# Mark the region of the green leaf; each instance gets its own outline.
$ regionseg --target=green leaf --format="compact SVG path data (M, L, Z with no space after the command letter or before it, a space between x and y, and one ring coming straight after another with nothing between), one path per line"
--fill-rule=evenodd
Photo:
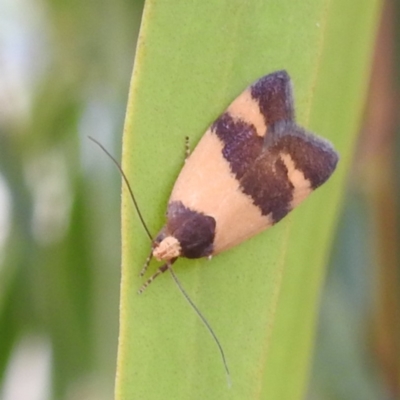
M282 1L154 1L146 2L139 40L124 132L123 165L133 187L143 214L153 235L162 227L169 194L184 161L184 139L187 134L194 145L213 121L245 87L261 76L279 69L287 69L294 83L297 115L299 124L331 140L341 155L340 165L331 180L276 227L211 260L179 260L175 265L175 271L193 300L207 317L223 345L231 372L233 387L227 388L222 363L214 343L196 315L187 305L168 274L161 275L141 297L136 292L143 282L138 274L150 250L150 243L131 204L127 191L123 190L123 261L121 296L121 320L116 393L116 399L301 399L304 393L310 362L319 295L347 172L353 150L369 74L371 53L379 10L378 0Z

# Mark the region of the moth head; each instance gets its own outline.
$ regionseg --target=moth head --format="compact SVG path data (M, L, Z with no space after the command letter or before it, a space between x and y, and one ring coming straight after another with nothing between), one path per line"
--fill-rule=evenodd
M156 239L153 251L153 256L159 261L169 261L178 257L181 256L182 252L181 245L177 238L170 235L160 238L160 234Z

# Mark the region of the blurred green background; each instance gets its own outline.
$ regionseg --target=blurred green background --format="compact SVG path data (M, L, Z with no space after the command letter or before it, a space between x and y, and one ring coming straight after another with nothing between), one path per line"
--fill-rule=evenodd
M0 0L0 366L0 399L113 399L118 330L118 306L120 271L120 178L111 162L86 137L95 136L119 159L126 102L143 2L134 0L60 1ZM369 99L344 205L322 298L314 358L307 399L400 399L399 246L399 203L398 120L397 2L387 0L377 41Z

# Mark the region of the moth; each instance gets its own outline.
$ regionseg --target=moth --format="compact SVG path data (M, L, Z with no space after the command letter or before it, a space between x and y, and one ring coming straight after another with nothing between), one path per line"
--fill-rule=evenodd
M233 247L277 223L299 204L313 191L327 181L334 171L339 158L331 143L296 125L291 81L287 71L277 71L261 78L245 90L208 129L192 153L188 156L172 190L167 209L165 225L154 239L147 228L126 175L117 161L99 142L92 138L114 162L121 172L141 221L152 242L152 249L141 272L143 276L153 256L164 263L140 288L139 294L159 275L168 269L182 293L204 323L218 346L230 387L230 375L224 352L218 338L205 318L184 290L172 269L172 265L180 256L192 259L213 256Z
M168 204L165 225L153 241L151 253L142 271L143 275L152 257L164 263L142 287L140 293L159 275L169 269L180 256L191 259L214 256L237 245L277 223L331 176L335 169L339 158L331 143L296 125L291 80L287 72L283 70L262 77L244 91L209 128L185 163L174 185Z

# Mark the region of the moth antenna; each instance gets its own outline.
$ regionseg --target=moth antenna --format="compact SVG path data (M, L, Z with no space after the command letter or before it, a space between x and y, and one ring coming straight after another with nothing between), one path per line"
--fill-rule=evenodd
M186 300L196 313L203 323L215 342L217 346L221 356L226 374L229 389L232 386L230 373L222 346L218 338L209 323L191 299L179 281L172 268L172 263L167 263L160 267L152 277L139 289L139 293L142 293L145 289L154 279L156 277L164 272L168 269L170 272L178 288ZM121 166L118 162L108 151L102 144L89 135L88 138L100 147L104 152L114 163L118 169L129 191L131 198L140 220L149 238L153 243L153 238L145 222L141 213L129 182ZM152 252L147 259L144 267L141 273L142 276L147 268L152 257ZM187 144L187 156L191 155L190 154L189 146ZM187 142L188 144L188 138L186 138Z
M154 280L156 278L160 275L164 273L168 268L169 270L170 263L171 262L164 264L156 270L156 271L141 287L138 291L138 294L142 294L144 291Z
M153 243L153 239L151 234L145 222L139 209L139 207L129 182L120 164L119 163L109 152L102 144L92 137L88 135L88 138L100 147L104 152L114 163L118 169L129 191L130 195L131 198L140 220L148 236Z
M145 262L139 275L142 277L145 273L148 268L149 265L152 259L153 255L153 248L152 248Z
M185 139L185 163L189 157L191 153L190 146L190 140L188 136L186 136Z
M214 340L217 346L221 356L226 374L228 386L230 389L232 385L231 378L226 359L222 346L220 342L212 328L207 320L194 303L189 296L178 279L173 270L171 264L168 264L168 268L178 288L187 301L197 314Z

